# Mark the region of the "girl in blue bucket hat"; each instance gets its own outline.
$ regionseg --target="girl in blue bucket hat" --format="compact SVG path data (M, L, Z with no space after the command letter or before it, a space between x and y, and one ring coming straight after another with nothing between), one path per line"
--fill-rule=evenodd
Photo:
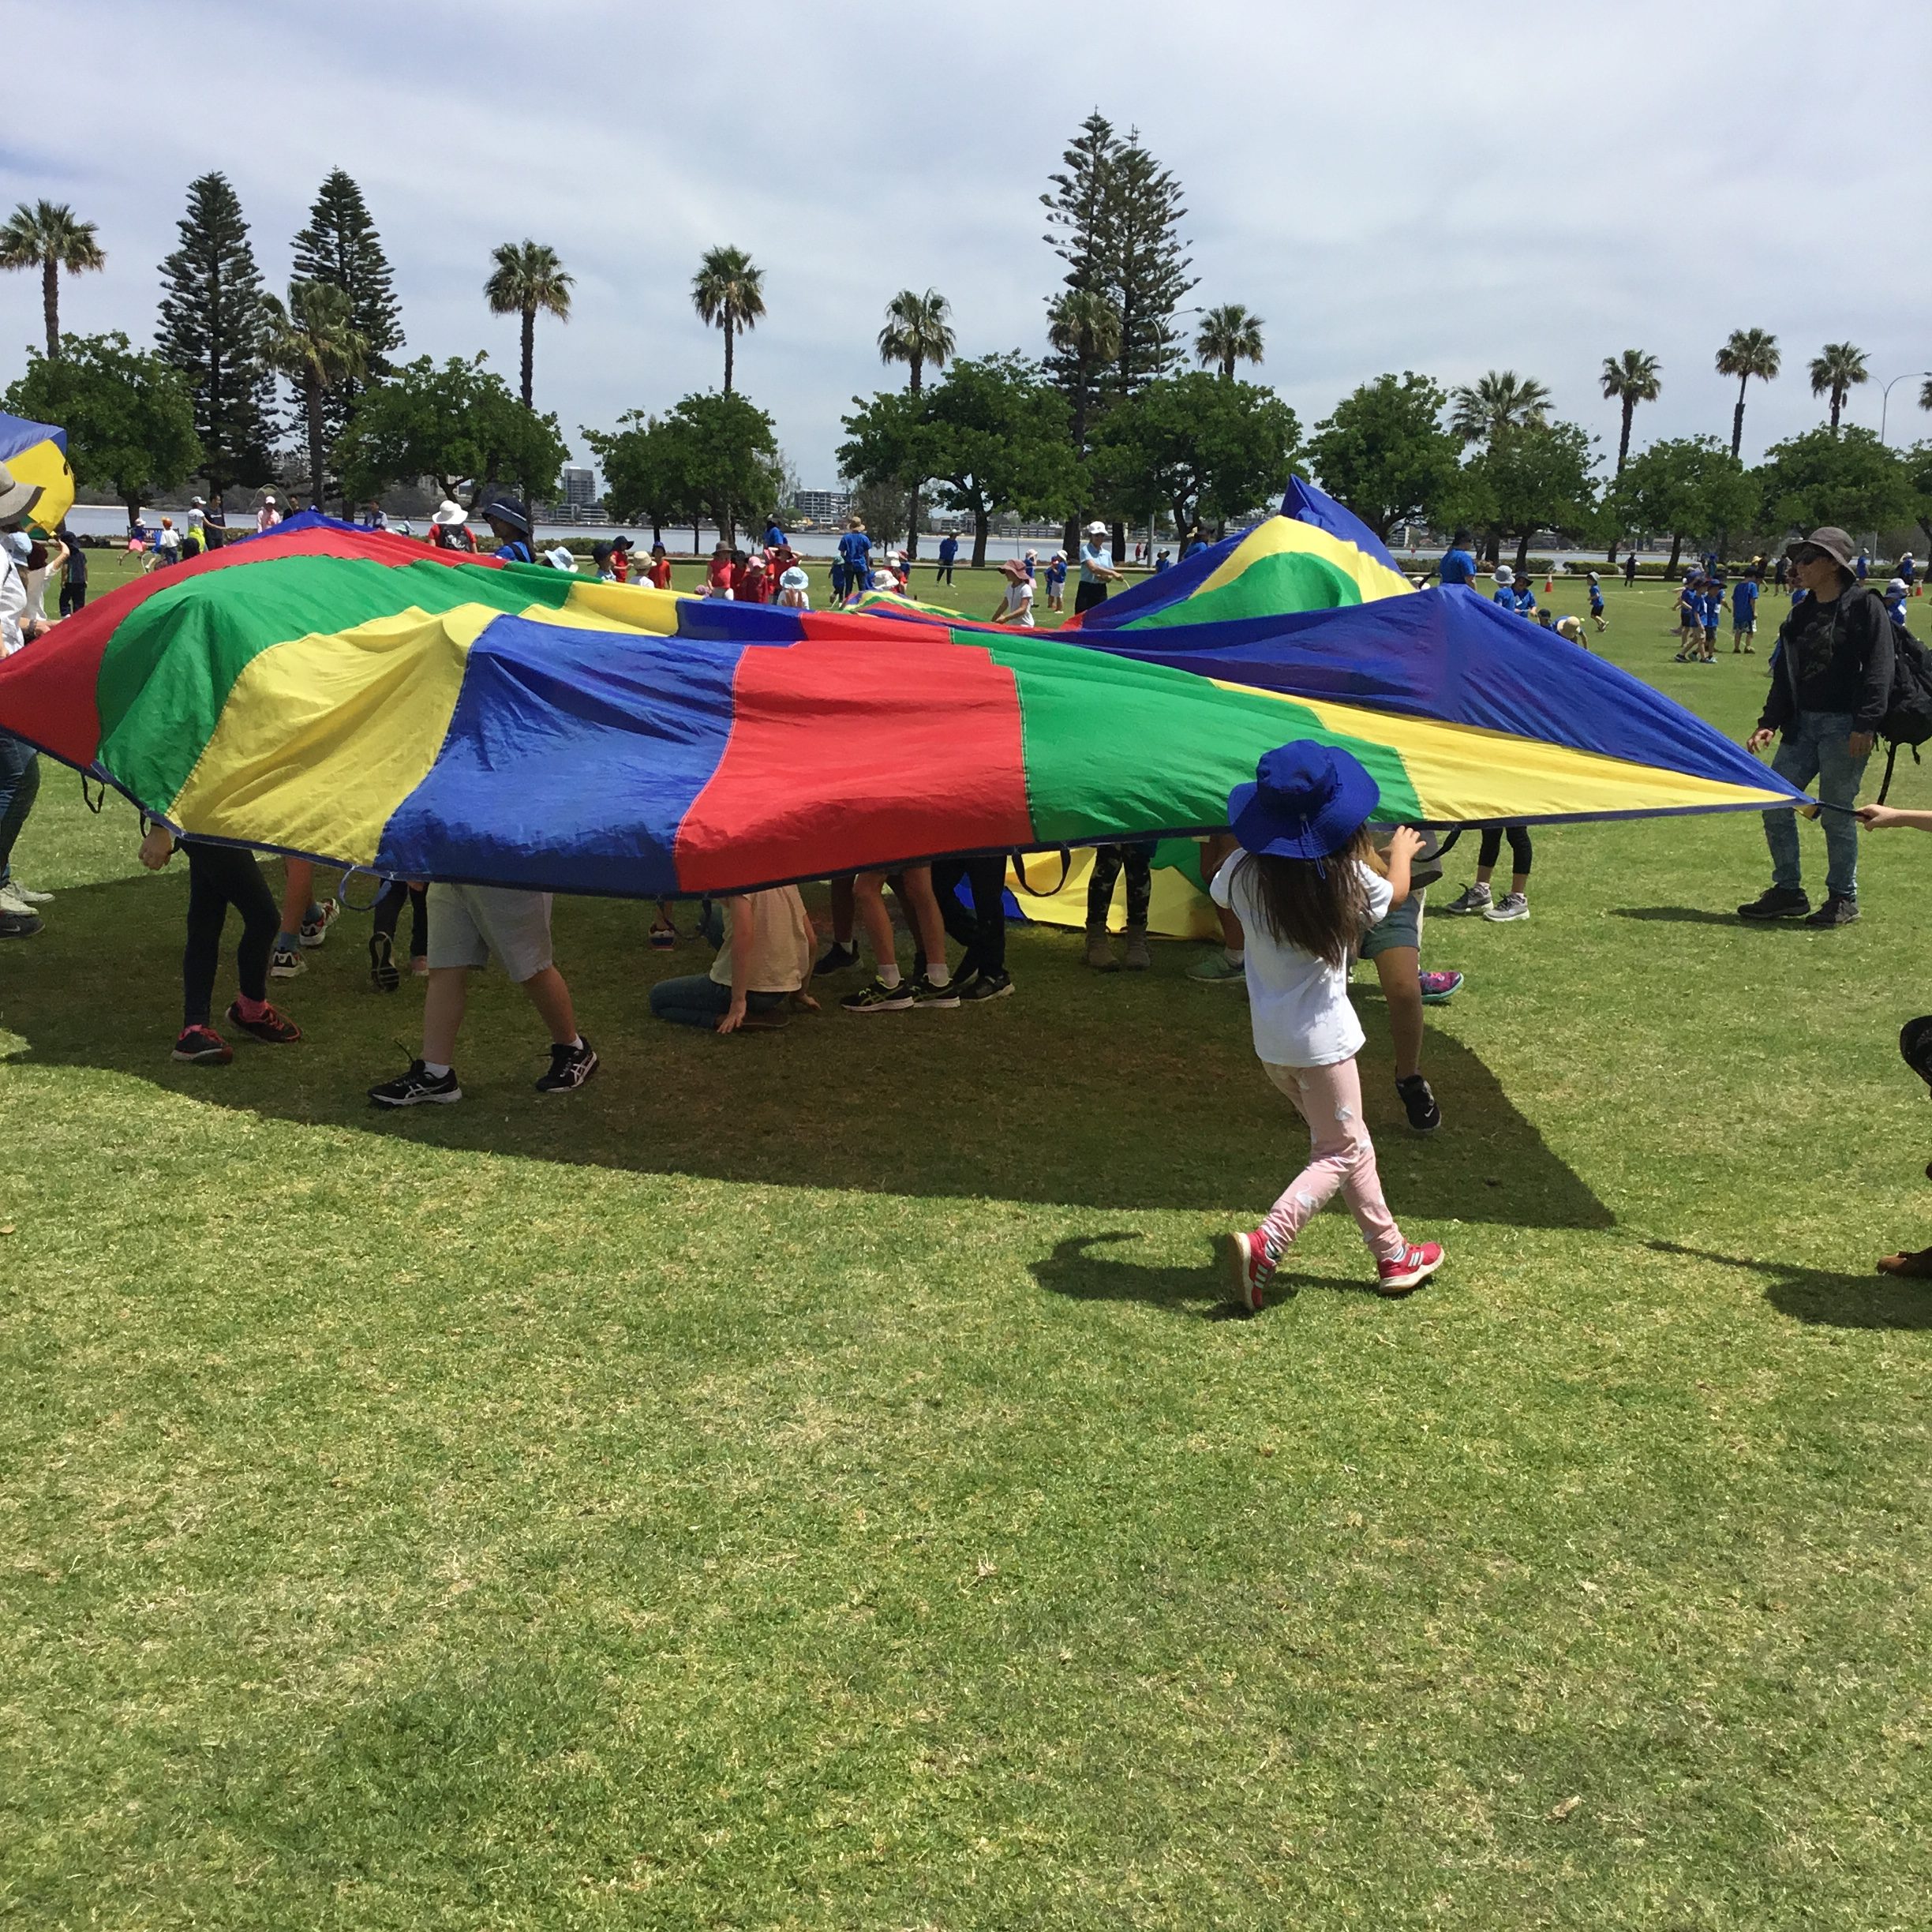
M1209 888L1214 901L1237 914L1247 937L1245 968L1256 1050L1271 1080L1286 1094L1310 1126L1310 1159L1257 1229L1223 1237L1222 1249L1237 1301L1251 1312L1263 1307L1265 1285L1298 1232L1340 1190L1377 1264L1380 1292L1406 1294L1436 1273L1443 1258L1438 1243L1410 1244L1395 1224L1382 1194L1374 1147L1364 1121L1356 1058L1365 1036L1346 994L1350 957L1363 934L1409 895L1411 860L1424 841L1411 827L1396 829L1383 874L1371 843L1367 823L1380 797L1376 781L1349 752L1305 739L1277 747L1260 760L1255 782L1237 786L1228 797L1229 821L1240 847L1218 871Z

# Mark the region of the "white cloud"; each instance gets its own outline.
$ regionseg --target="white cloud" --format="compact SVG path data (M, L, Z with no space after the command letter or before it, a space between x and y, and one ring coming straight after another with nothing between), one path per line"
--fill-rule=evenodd
M188 179L219 167L235 183L272 283L323 174L340 164L361 182L396 268L411 353L489 351L513 373L515 326L486 314L479 292L494 243L528 235L554 245L578 279L574 320L538 324L537 388L571 433L718 380L721 349L690 310L687 284L702 247L736 241L765 265L769 316L739 350L740 386L769 409L807 481L828 481L847 399L886 380L872 347L886 298L908 284L949 294L965 351L1039 346L1042 301L1056 279L1037 198L1068 137L1092 106L1141 135L1185 185L1200 301L1241 299L1267 317L1271 379L1310 425L1356 381L1407 366L1453 381L1507 365L1548 381L1563 410L1611 438L1615 416L1594 383L1603 356L1632 345L1660 355L1664 393L1638 416L1638 436L1728 432L1732 393L1710 358L1732 327L1776 331L1788 373L1750 399L1747 451L1818 419L1802 366L1825 339L1859 342L1878 379L1932 365L1932 278L1908 234L1932 169L1931 53L1893 6L1850 0L1829 16L1795 4L1630 5L1318 7L1234 0L1185 11L1144 0L942 9L824 0L769 17L664 5L343 1L324 11L179 0L134 33L110 0L67 0L63 36L99 54L54 111L21 118L0 156L0 198L65 198L100 226L109 271L66 285L68 326L147 335ZM37 283L0 276L0 377L40 331ZM1893 392L1893 438L1931 432L1909 384ZM1878 381L1853 399L1852 420L1878 423Z

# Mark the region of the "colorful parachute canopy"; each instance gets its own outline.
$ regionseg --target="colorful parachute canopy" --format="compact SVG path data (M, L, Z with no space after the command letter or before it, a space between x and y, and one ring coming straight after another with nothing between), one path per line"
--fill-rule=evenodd
M1280 513L1114 595L1076 620L1082 631L1142 629L1248 619L1359 605L1413 593L1413 587L1379 539L1353 513L1301 478L1290 481Z
M45 532L52 532L66 515L73 502L76 485L66 455L66 433L63 429L0 412L0 461L9 467L18 481L41 485L43 492L30 513L29 522Z
M459 559L407 538L316 522L143 578L100 600L0 666L0 726L103 778L185 833L403 875L635 896L717 892L964 852L1035 849L1200 832L1225 825L1225 796L1270 747L1306 736L1351 748L1378 777L1384 822L1593 817L1792 804L1799 795L1699 721L1614 668L1458 592L1291 617L1076 638L856 613L815 615L595 582L542 567Z

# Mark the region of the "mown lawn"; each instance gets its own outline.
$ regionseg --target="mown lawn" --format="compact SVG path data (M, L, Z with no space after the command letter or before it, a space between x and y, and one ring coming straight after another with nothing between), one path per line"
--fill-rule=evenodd
M1241 998L1184 979L1193 949L1163 945L1146 977L1086 973L1073 934L1016 933L1014 999L960 1013L823 1020L723 1041L653 1024L645 989L699 956L647 951L642 907L560 902L558 952L605 1069L571 1100L537 1097L542 1042L512 988L481 986L462 1046L463 1106L378 1119L361 1097L414 1039L420 987L371 992L353 915L285 995L308 1040L206 1070L170 1063L185 877L137 873L130 811L86 814L71 774L51 772L17 866L59 895L41 937L0 949L0 1923L37 1927L1919 1927L1926 1921L1932 1290L1881 1280L1874 1256L1930 1240L1926 1100L1893 1039L1928 998L1924 911L1932 841L1899 833L1868 844L1863 923L1838 934L1740 928L1728 915L1767 877L1754 818L1666 821L1540 833L1530 924L1431 923L1428 958L1470 975L1427 1050L1448 1124L1426 1142L1401 1127L1378 998L1365 986L1365 1076L1389 1195L1406 1229L1446 1241L1450 1267L1410 1302L1380 1301L1347 1220L1324 1216L1290 1264L1293 1295L1253 1320L1220 1320L1208 1237L1263 1210L1298 1162L1299 1136L1252 1058ZM1665 590L1613 594L1606 646L1731 731L1755 711L1764 658L1672 667ZM1908 764L1896 796L1932 804L1932 783Z

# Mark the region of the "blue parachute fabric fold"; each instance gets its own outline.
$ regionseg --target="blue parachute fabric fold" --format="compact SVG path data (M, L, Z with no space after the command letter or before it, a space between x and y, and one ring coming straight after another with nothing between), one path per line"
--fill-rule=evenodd
M1731 784L1762 787L1775 783L1764 766L1693 713L1611 663L1458 586L1296 615L1113 635L1072 630L1061 635L1088 647L1246 687L1541 739L1617 759L1652 764Z
M1078 631L1112 630L1184 600L1201 587L1256 526L1250 525L1217 543L1208 545L1163 572L1150 575L1124 591L1118 591L1067 627L1068 635Z
M0 412L0 462L6 462L43 442L52 442L65 455L68 447L66 431L62 428Z
M1392 571L1401 573L1402 568L1382 541L1363 521L1336 500L1300 477L1291 477L1282 500L1281 514L1320 529L1355 546Z

